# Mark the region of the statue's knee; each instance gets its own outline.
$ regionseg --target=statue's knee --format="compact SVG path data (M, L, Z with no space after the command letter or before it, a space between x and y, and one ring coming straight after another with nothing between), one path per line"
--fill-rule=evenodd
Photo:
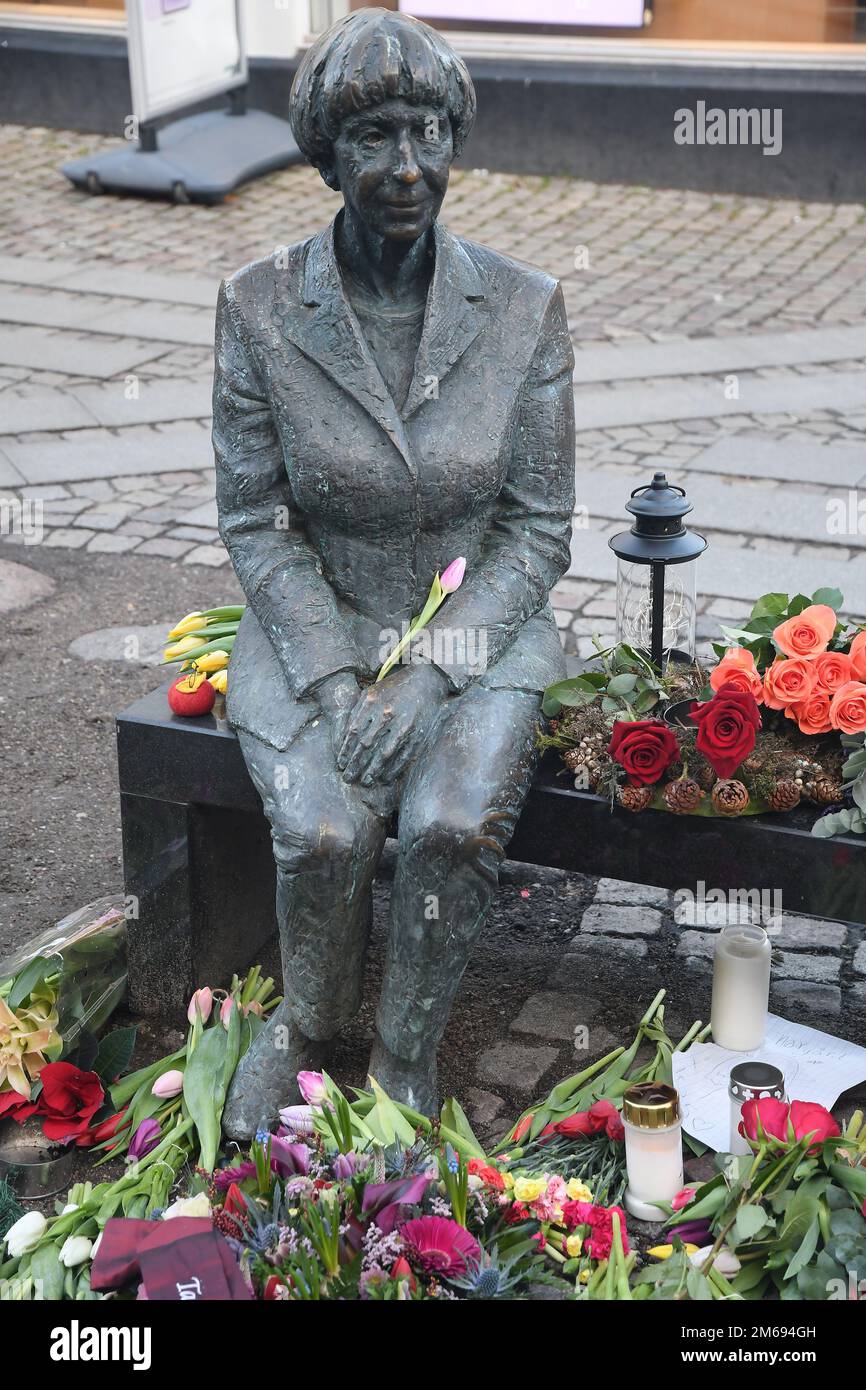
M323 820L303 825L276 820L271 824L274 855L278 867L289 874L313 873L329 879L343 877L351 872L357 850L356 837L351 826L333 819Z

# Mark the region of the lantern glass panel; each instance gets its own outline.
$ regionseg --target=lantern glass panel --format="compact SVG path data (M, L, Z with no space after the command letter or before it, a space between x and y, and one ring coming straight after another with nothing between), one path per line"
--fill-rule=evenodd
M662 646L664 663L674 653L691 661L695 654L696 592L696 560L664 566L664 613ZM648 655L652 648L652 577L655 566L619 559L617 585L616 642L623 642Z

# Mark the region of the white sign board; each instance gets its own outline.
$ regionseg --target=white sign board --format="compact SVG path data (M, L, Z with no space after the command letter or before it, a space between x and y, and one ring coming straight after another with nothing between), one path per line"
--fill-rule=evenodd
M400 9L421 19L451 19L497 23L518 23L613 28L643 28L646 0L400 0Z
M126 0L129 62L134 114L139 124L226 92L247 82L247 69L238 0Z

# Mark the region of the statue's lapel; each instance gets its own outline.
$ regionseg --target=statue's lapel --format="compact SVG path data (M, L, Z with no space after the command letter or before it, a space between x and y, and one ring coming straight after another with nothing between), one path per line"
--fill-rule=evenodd
M485 283L469 255L456 238L436 223L436 252L434 276L430 291L422 336L416 358L413 377L402 413L404 419L410 418L424 400L438 398L439 386L483 328L486 318L484 310Z
M339 386L345 390L378 422L403 457L411 474L416 476L416 468L403 423L373 358L344 290L334 253L333 224L313 239L306 260L302 305L297 312L284 317L284 331L306 356L315 361Z

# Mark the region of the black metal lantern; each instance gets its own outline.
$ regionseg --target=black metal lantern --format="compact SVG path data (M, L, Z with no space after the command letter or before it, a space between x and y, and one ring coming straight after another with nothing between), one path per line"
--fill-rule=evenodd
M693 509L682 488L669 484L663 472L657 472L649 485L635 489L625 509L636 517L631 530L612 537L608 543L618 558L616 618L616 639L648 655L656 666L661 667L669 660L694 661L695 649L696 583L695 562L708 544L704 537L685 528L683 518Z

